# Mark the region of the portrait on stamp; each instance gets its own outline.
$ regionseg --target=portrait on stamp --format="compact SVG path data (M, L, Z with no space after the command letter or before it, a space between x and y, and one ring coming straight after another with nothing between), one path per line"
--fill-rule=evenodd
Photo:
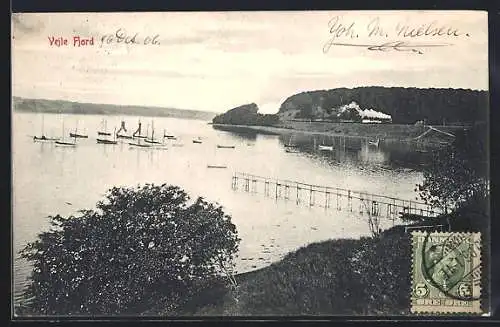
M484 11L299 11L15 13L11 14L12 86L12 319L100 318L131 317L163 319L202 317L349 316L488 315L490 311L490 279L488 15Z

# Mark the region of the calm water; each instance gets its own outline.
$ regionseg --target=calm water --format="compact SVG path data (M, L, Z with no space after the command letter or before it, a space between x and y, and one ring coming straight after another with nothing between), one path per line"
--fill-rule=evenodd
M157 135L163 135L163 131L177 136L178 140L169 143L184 143L183 147L168 146L167 150L130 148L126 142L113 145L96 144L95 139L104 117L72 115L62 116L15 113L13 119L13 211L14 293L17 299L31 269L27 263L17 258L17 253L26 243L35 239L38 233L48 228L47 216L57 214L68 215L85 208L93 208L95 203L102 198L106 190L114 186L133 186L146 183L168 183L181 186L193 197L202 196L211 201L221 203L232 217L242 239L237 266L239 272L260 268L279 259L288 252L309 243L334 238L356 238L370 233L366 218L358 213L297 206L294 201L276 201L262 195L236 192L230 188L233 171L339 187L415 200L414 186L422 180L422 174L415 170L400 167L406 163L411 164L406 152L396 147L389 149L368 147L364 145L324 155L312 151L313 140L301 140L304 151L300 153L286 153L283 144L289 142L286 137L263 135L244 135L214 130L207 122L167 118L155 118L154 123ZM34 143L31 136L41 134L42 124L47 137L61 137L63 124L66 136L78 126L78 132L89 135L88 139L79 140L77 148L60 148L51 143ZM140 117L120 117L106 116L107 126L110 133L124 119L130 132L134 130ZM217 149L216 144L235 145L236 149ZM209 169L206 165L226 165L228 169ZM144 132L152 118L141 118ZM202 138L203 144L192 144L192 138ZM383 228L392 227L392 221L383 221Z

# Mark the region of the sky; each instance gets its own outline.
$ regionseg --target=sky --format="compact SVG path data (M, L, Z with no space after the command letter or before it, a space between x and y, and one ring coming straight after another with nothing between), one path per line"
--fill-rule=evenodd
M223 12L109 13L21 13L12 15L12 92L14 96L112 104L158 106L221 112L243 104L256 102L262 113L275 113L286 98L299 92L343 87L380 86L465 88L483 90L488 90L488 38L487 13L479 11L407 11L375 12L306 11L302 12ZM389 41L406 41L415 44L444 44L448 46L420 48L421 54L411 51L375 51L360 47L334 45L326 53L323 46L335 36L336 42L376 45ZM443 27L443 31L457 31L458 36L432 36L404 37L396 32L405 25L408 29L430 25L434 28ZM107 35L115 35L119 29L130 37L136 34L136 44L118 43ZM73 36L94 39L94 45L73 46ZM50 44L51 37L68 39L68 45L59 47ZM376 23L388 36L368 36ZM156 37L157 44L144 44L144 40ZM348 30L343 31L336 29L340 24ZM100 45L103 37L111 42Z

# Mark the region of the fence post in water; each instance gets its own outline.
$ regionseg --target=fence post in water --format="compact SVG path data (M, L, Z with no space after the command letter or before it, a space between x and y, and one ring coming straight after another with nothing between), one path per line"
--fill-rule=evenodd
M336 193L337 197L336 206L338 211L342 210L341 209L341 207L340 200L341 196L338 190L337 191L337 195Z
M351 192L352 191L348 190L348 206L350 211L352 212L352 199Z
M310 193L309 202L309 206L313 206L313 201L312 203L313 199L312 198L313 194L312 185L310 185Z
M329 193L328 188L325 188L325 208L328 208L329 206L329 199L330 191Z
M377 201L372 200L372 215L377 216L379 215L379 210Z
M264 184L265 192L265 196L269 196L269 181L267 180L265 180L265 186Z
M279 184L277 180L276 182L275 193L275 198L278 199L278 188Z
M287 201L289 198L289 185L287 184L285 184L285 194L284 196Z
M249 180L248 176L245 180L245 191L248 192L249 192Z
M238 177L237 176L233 176L232 179L232 187L235 191L237 188L237 181Z

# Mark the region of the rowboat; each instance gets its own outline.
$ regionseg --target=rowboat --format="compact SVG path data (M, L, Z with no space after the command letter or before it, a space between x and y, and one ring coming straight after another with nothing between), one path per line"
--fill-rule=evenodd
M224 165L223 165L207 165L207 168L216 168L223 169L228 167Z
M334 150L333 146L322 145L318 145L318 150L323 151L332 151Z

